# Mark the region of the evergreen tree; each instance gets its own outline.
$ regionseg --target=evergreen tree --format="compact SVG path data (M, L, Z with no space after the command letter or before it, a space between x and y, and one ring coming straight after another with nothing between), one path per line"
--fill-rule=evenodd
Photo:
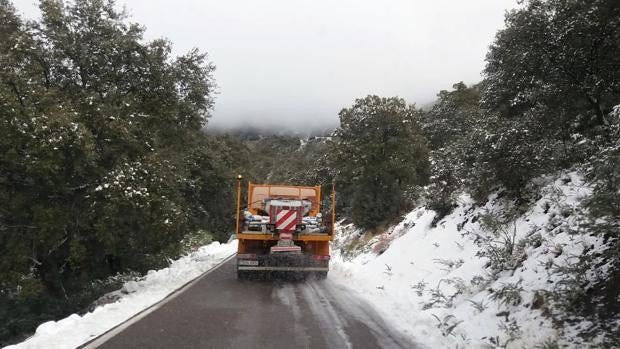
M116 10L114 1L82 0L71 2L45 0L40 3L42 19L38 22L23 23L8 0L0 0L0 132L3 136L0 140L0 302L0 343L45 320L83 308L92 298L82 296L93 280L129 270L142 272L160 265L180 252L180 243L185 235L198 229L212 229L219 239L226 239L232 215L232 206L222 205L217 200L232 199L234 181L233 169L239 159L225 147L202 133L213 102L213 65L197 49L177 58L170 57L170 43L165 40L144 41L142 26L128 22L124 14Z
M453 90L449 91L444 90L439 92L437 100L429 111L423 112L421 116L421 123L424 134L430 141L431 147L431 182L427 189L427 206L437 212L435 219L437 221L450 212L455 206L455 200L459 193L466 188L466 184L478 184L467 180L477 170L472 167L476 151L473 146L472 135L479 131L484 123L484 114L480 106L480 92L477 85L467 87L462 81L453 85Z
M614 0L577 1L557 0L528 0L521 9L511 11L506 18L506 28L498 32L487 56L487 65L485 69L484 100L487 107L509 117L519 117L530 112L536 124L531 126L546 129L550 137L568 138L575 130L582 132L596 125L607 125L606 115L610 112L612 107L620 102L620 4Z
M468 87L464 82L460 82L453 85L453 90L449 91L443 90L438 93L436 102L429 111L422 114L422 128L425 135L429 140L433 150L448 146L463 138L476 127L481 117L480 98L480 91L477 85Z
M428 179L428 155L427 140L422 136L417 123L419 111L399 98L383 98L376 96L369 96L362 99L358 99L352 107L343 109L340 113L340 126L334 133L329 152L331 159L331 164L334 169L342 203L350 207L350 216L357 225L367 228L375 227L397 217L408 205L405 199L405 192L413 186L425 184Z
M479 187L481 193L495 184L503 185L513 195L521 197L526 183L532 178L557 168L562 168L576 162L581 162L596 153L596 149L583 147L582 139L611 138L609 121L606 116L614 105L620 103L620 22L620 7L616 1L608 0L587 1L545 0L525 1L523 8L511 11L506 18L506 28L498 32L488 54L482 87L482 101L486 117L470 143L475 145L476 157L473 164L485 184Z

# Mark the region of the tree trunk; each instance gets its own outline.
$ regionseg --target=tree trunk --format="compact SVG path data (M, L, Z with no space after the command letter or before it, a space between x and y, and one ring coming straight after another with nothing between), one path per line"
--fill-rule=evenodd
M53 258L45 258L42 263L42 264L38 269L40 276L41 281L45 287L45 288L53 297L58 298L66 298L67 296L64 288L62 284L61 277L58 268L57 264Z
M590 95L587 95L587 98L590 104L590 105L596 116L596 125L603 126L607 126L610 124L609 123L605 117L605 114L602 109L598 98L591 97Z

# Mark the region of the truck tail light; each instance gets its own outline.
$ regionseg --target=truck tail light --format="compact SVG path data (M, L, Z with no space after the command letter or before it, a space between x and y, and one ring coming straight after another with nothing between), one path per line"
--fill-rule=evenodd
M312 257L314 260L321 261L326 261L330 260L330 256L328 255L312 255Z
M237 259L256 259L256 254L252 253L239 253L236 255Z

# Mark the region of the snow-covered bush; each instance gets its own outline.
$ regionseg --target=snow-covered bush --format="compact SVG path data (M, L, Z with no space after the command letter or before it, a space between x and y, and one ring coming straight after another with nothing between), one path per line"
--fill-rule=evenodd
M166 256L173 256L179 253L179 243L190 227L189 220L190 212L186 209L183 197L179 195L177 188L179 169L167 161L149 160L144 160L122 164L102 179L93 190L90 211L94 219L93 223L98 241L101 245L97 251L91 251L91 256L98 254L107 259L111 268L119 268L115 273L127 268L143 271L157 264L166 263ZM148 230L148 235L142 232Z
M567 313L560 316L561 320L568 324L579 322L575 319L587 320L592 324L587 327L574 329L586 338L600 338L601 342L609 346L620 346L620 304L620 134L620 106L616 106L609 116L610 124L605 131L605 136L598 140L598 154L592 155L587 168L587 177L592 185L592 194L578 213L583 219L579 226L573 229L573 234L588 234L600 238L603 242L600 246L588 245L580 254L573 256L572 263L556 268L556 272L564 276L563 281L555 290L555 300Z
M475 237L475 241L481 248L477 255L488 259L488 267L495 273L499 273L505 271L512 271L519 267L525 258L527 257L525 253L526 243L524 239L518 239L516 223L512 218L508 223L499 219L491 213L483 215L480 219L480 230L471 232Z

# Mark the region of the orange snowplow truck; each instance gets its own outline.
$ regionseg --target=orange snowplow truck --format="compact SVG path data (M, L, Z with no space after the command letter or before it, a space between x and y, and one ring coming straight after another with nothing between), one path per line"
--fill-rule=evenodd
M332 186L331 201L331 211L321 212L321 186L297 186L248 183L247 194L247 206L241 207L241 187L242 177L239 175L237 189L237 215L236 236L238 240L237 263L237 274L239 279L244 279L254 275L263 275L275 272L292 272L306 275L313 274L320 279L327 278L330 257L329 242L334 238L335 190Z

